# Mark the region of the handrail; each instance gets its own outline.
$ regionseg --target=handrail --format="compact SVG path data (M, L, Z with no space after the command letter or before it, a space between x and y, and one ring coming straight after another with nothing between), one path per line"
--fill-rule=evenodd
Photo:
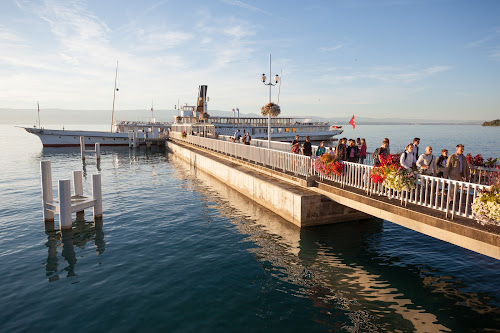
M347 186L363 190L368 196L375 195L384 196L398 200L405 206L409 203L439 211L444 212L446 217L462 216L473 220L472 205L480 190L487 189L486 185L465 182L423 175L417 175L416 187L410 191L395 191L373 181L370 176L373 166L369 165L343 161L344 170L341 176L324 176L315 171L313 167L314 158L285 151L264 148L253 145L248 145L215 139L189 135L183 138L180 133L172 132L169 137L191 144L255 164L308 178L316 175L320 181L330 181L339 184L343 187ZM290 147L288 143L281 143Z

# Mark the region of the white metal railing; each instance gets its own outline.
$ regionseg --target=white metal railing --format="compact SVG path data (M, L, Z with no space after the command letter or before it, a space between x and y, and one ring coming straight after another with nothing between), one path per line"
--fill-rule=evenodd
M172 132L169 137L201 147L255 164L306 177L317 176L320 181L328 180L339 184L343 187L348 186L363 190L369 195L381 195L398 200L405 204L409 203L443 212L452 218L456 215L472 219L473 218L471 206L479 191L484 189L488 186L472 183L452 180L430 176L418 175L416 187L410 191L395 191L373 181L370 176L373 166L369 165L349 162L343 162L344 170L341 176L323 176L316 172L313 167L314 158L285 151L274 150L255 146L209 138L188 135L184 138L178 133Z
M271 141L271 149L276 150L287 152L291 152L291 142L287 142ZM268 148L268 140L260 139L251 139L250 145L258 147ZM372 154L371 152L367 152L367 155L364 164L373 165ZM217 139L225 141L229 141L234 137L232 136L219 135ZM312 145L313 155L318 147L317 145Z
M417 180L416 187L410 191L395 191L373 181L370 177L372 166L349 162L343 162L344 166L344 170L342 176L322 176L313 170L313 174L318 176L320 180L329 180L338 183L343 187L347 185L356 188L364 190L369 195L381 195L398 200L405 204L410 203L444 212L453 219L456 214L467 218L473 218L471 206L478 194L479 190L483 190L488 186L478 184L422 175L417 175Z
M188 135L183 139L180 133L173 132L169 134L171 138L181 140L191 144L233 157L256 164L283 171L306 177L310 176L311 166L311 158L307 156L295 154L288 152L264 148L210 138Z

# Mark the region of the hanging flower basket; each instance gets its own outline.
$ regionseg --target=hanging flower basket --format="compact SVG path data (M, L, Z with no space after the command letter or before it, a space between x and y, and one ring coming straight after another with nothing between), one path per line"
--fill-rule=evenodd
M261 113L263 116L267 116L269 113L271 116L272 117L276 117L281 113L279 105L272 103L268 103L261 108Z
M487 224L492 225L500 226L500 182L498 179L494 185L480 192L474 201L472 207L473 215L476 220L483 225Z
M341 176L343 172L344 165L338 161L337 162L331 154L323 154L318 158L313 161L313 167L316 172L323 176Z
M184 131L181 133L181 137L183 138L186 138L187 134L186 131Z
M386 176L383 182L383 185L388 188L397 191L410 191L416 187L416 179L417 175L415 171L406 169L401 167L397 168L392 166L390 172Z

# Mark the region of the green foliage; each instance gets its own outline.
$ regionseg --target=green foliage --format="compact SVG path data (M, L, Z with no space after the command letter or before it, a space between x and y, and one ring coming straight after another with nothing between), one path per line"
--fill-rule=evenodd
M484 126L500 126L500 119L495 119L497 120L489 121L490 122L486 121L481 125Z

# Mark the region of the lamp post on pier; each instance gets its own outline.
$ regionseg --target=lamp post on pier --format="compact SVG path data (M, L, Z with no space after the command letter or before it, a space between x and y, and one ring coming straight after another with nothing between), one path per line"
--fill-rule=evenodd
M263 72L261 79L264 84L269 86L269 103L271 103L271 87L276 85L279 81L279 76L276 74L274 78L274 83L271 82L271 53L269 56L269 79L270 79L269 83L266 83L266 76ZM268 149L272 148L271 147L271 112L269 112L268 115Z

